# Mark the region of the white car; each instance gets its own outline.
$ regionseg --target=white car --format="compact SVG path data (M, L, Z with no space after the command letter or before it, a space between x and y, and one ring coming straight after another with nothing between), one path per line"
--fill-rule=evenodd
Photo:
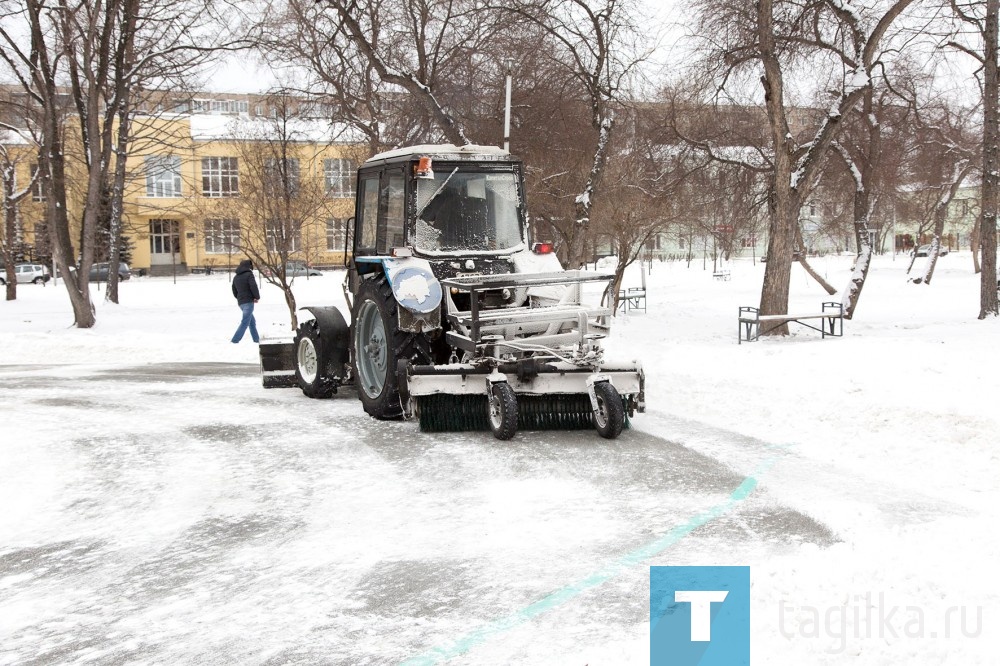
M925 245L922 245L915 249L915 257L926 257L929 255L931 246L929 244ZM946 256L949 252L948 248L944 247L939 247L938 256Z
M30 283L39 284L43 284L49 280L50 276L47 268L41 264L19 264L15 266L16 282L20 284ZM5 272L0 272L0 285L6 285L6 276Z

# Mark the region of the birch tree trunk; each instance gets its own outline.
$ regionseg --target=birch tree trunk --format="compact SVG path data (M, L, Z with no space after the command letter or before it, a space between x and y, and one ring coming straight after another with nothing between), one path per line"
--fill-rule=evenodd
M6 194L12 192L12 189L6 189L8 184L5 177L5 186L3 207L4 211L4 237L3 260L6 285L5 289L7 301L16 300L16 288L17 284L13 254L13 244L16 234L18 205Z
M927 255L927 260L923 273L912 280L914 284L930 284L938 258L940 254L941 239L947 219L948 208L963 180L971 170L971 161L956 166L951 182L942 188L942 193L935 205L934 212L934 226L932 239Z

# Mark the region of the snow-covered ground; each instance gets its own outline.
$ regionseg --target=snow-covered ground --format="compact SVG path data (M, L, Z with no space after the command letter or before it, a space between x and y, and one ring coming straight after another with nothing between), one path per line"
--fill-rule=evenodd
M424 486L418 499L395 496L399 489L375 488L385 501L410 502L419 549L432 553L434 540L483 563L493 582L489 594L525 597L519 612L509 599L479 606L467 623L448 617L449 641L435 613L392 631L417 637L405 644L439 646L412 663L499 663L648 664L643 578L650 565L750 565L752 573L752 632L754 664L996 664L1000 648L996 626L1000 587L992 567L1000 558L1000 467L996 443L1000 366L996 350L1000 321L978 321L978 284L968 252L943 256L931 286L907 284L905 258L877 257L855 319L845 323L844 338L826 338L803 328L787 338L737 345L737 308L757 304L764 267L745 260L731 262L732 281L713 281L711 266L655 263L648 278L648 310L619 317L607 345L612 355L641 356L646 372L648 410L616 446L639 468L693 455L732 478L731 494L707 493L708 503L652 509L657 493L629 498L636 516L585 516L571 508L586 499L566 479L505 478L503 470L534 468L528 459L479 472L479 499L494 492L488 514L522 522L496 524L492 539L522 539L508 582L487 553L499 543L475 543L476 533L436 531L464 527L462 492L453 505ZM137 614L130 631L176 645L192 635L225 635L229 646L239 646L238 628L254 633L259 652L204 653L193 650L109 652L98 642L69 640L81 627L100 632L102 611L79 606L89 589L112 589L101 598L115 604L114 566L99 569L108 580L88 580L89 562L72 582L40 583L32 564L12 559L73 537L104 502L112 523L87 528L105 543L130 531L117 553L135 553L181 526L199 524L186 509L209 506L236 513L247 492L237 474L214 473L236 460L214 460L202 471L197 464L214 411L248 410L246 434L279 420L282 428L332 408L320 422L337 440L373 446L383 438L406 440L416 424L372 424L353 400L311 403L295 391L264 392L254 376L257 346L228 342L240 316L225 275L135 279L121 285L121 306L98 302L97 327L76 331L63 287L22 285L16 302L0 302L0 416L0 618L0 665L38 659L68 663L200 661L307 663L389 663L400 660L400 645L381 637L365 642L366 628L330 620L329 632L359 632L355 641L324 644L332 651L351 644L354 657L314 651L297 636L299 650L277 651L282 641L262 628L292 629L297 609L277 599L265 609L241 607L239 594L203 613L175 599ZM140 485L124 491L111 478L87 485L63 444L93 430L102 432L103 463L127 476L129 459L115 459L116 441L171 451L170 434L193 430L201 443L176 449L190 478L160 479L186 501L179 507L142 504ZM627 544L664 546L640 551L609 546L595 587L536 606L537 590L570 590L602 556L594 541L580 541L580 561L550 561L550 574L525 581L532 557L564 558L577 530L602 527L637 531ZM378 521L401 527L381 512L351 543L297 543L294 555L318 567L338 557L371 563L406 557L379 535ZM268 447L250 447L249 478L278 496L338 494L326 478L289 464L269 472ZM411 453L416 469L445 454L455 467L505 454L488 435L449 436ZM164 405L119 377L160 362L162 375L224 362L200 379L195 371ZM299 305L344 304L339 272L295 283ZM288 314L279 291L265 285L256 316L262 336L288 335ZM618 613L613 638L570 605L598 610L615 589L627 589L634 607ZM790 310L811 311L830 298L795 266ZM290 570L277 549L245 558L261 583ZM812 262L836 287L846 285L851 257L825 257ZM739 507L761 505L781 507L781 530L766 530ZM65 419L90 405L121 405L119 417ZM549 436L522 432L512 445L549 451ZM199 573L224 580L240 571L198 560ZM532 502L560 507L559 513L533 524ZM214 632L204 628L232 614L257 617ZM690 536L668 536L714 507ZM791 512L815 528L785 534ZM239 523L232 530L269 533L259 520ZM474 579L476 572L445 570L424 575ZM749 500L735 493L740 479L757 483ZM529 494L513 501L504 493L508 481ZM322 604L329 598L296 590L303 602ZM295 520L325 524L313 507ZM64 647L54 651L52 634L66 633ZM351 487L364 498L359 467ZM625 286L638 286L640 276L632 269ZM136 596L124 585L121 596L134 604ZM148 578L156 568L145 562L139 572ZM219 367L244 369L221 378ZM87 550L65 556L88 562ZM77 392L77 412L65 408ZM323 462L322 444L309 450ZM233 486L202 488L206 480ZM32 631L41 645L31 653Z

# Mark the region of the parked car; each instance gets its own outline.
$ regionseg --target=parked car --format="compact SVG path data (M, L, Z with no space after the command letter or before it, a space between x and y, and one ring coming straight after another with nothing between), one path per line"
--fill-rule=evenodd
M89 281L107 282L109 275L109 263L107 262L92 264L89 275ZM118 276L120 280L128 280L131 276L131 271L129 267L125 262L119 264Z
M20 284L30 283L39 284L43 284L48 281L51 277L46 266L41 264L26 263L15 265L15 272L16 282ZM6 285L6 276L5 272L0 271L0 285Z
M927 257L930 251L931 246L929 244L925 245L922 245L916 248L915 253L915 257ZM944 256L948 254L949 250L944 247L939 247L939 256Z
M307 266L304 262L291 261L286 263L285 267L286 271L286 277L290 278L308 276L321 276L324 274L317 269ZM261 271L264 276L270 277L271 273L270 269L265 267Z

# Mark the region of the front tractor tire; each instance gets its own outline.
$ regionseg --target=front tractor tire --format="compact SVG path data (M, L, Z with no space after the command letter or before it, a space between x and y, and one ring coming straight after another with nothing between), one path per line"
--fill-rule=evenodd
M295 364L295 375L297 383L305 395L311 398L321 399L330 398L336 391L335 382L325 374L326 366L318 324L314 319L301 324L297 330L294 342Z

